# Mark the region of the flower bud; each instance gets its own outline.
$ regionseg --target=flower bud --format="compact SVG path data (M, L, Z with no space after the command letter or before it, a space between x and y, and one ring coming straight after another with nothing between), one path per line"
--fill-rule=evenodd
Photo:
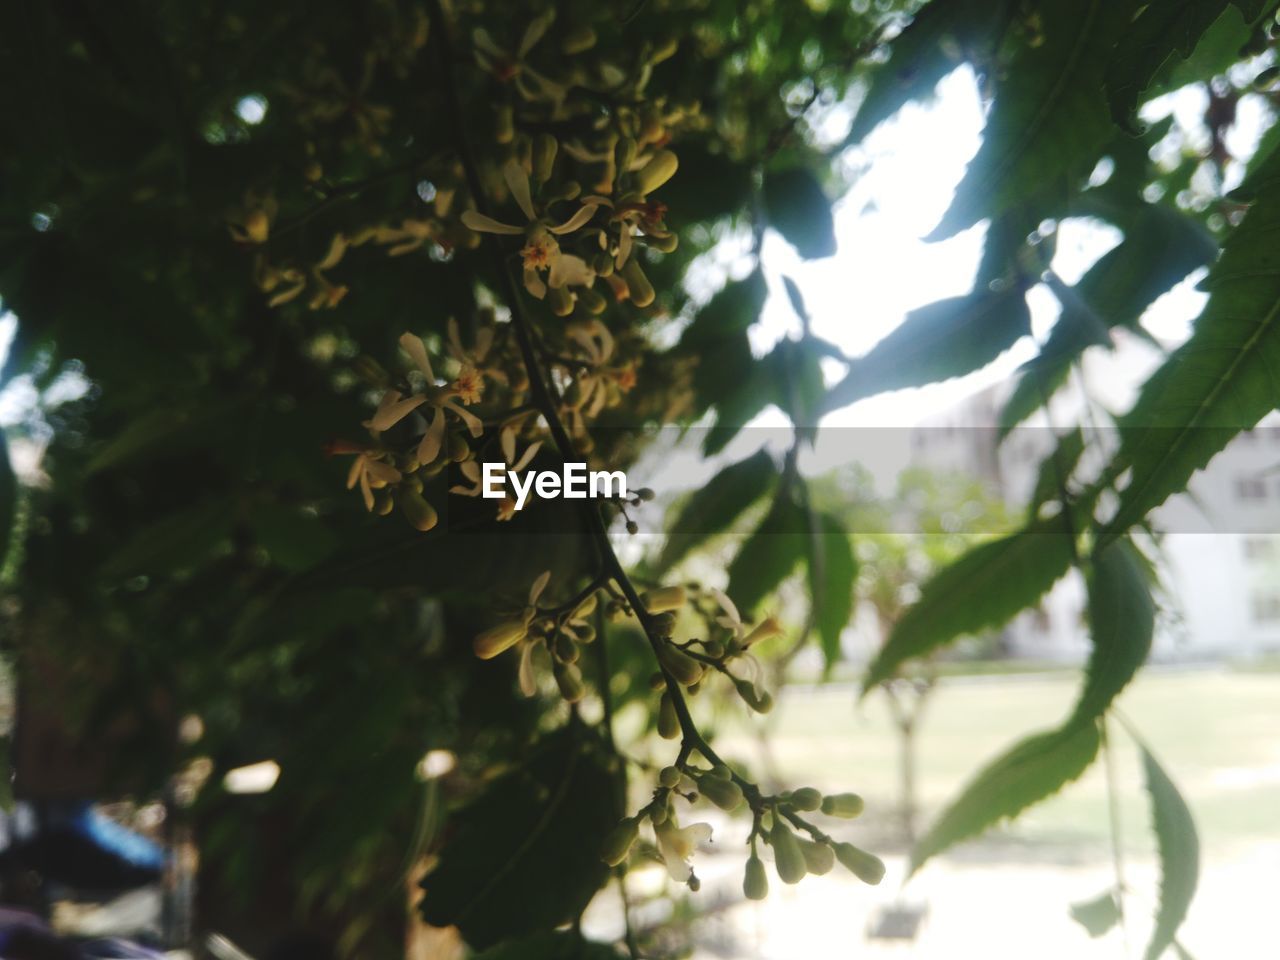
M558 142L553 135L544 132L538 134L534 139L532 149L532 161L534 178L540 183L544 183L551 178L558 149Z
M668 765L659 772L658 781L662 786L670 788L675 786L680 780L682 775L680 771L677 767Z
M789 802L793 809L802 812L818 810L824 800L822 794L814 788L806 787L793 791L790 796Z
M597 34L589 24L579 24L571 29L565 36L561 43L561 51L568 56L584 52L594 47L597 41Z
M654 235L646 238L645 242L651 248L663 253L672 253L678 248L679 242L678 235L673 233L663 236Z
M497 144L510 144L514 138L514 123L512 107L508 104L502 104L497 107L494 116L494 139Z
M573 295L567 287L550 287L547 292L546 301L555 315L559 317L565 317L572 313L574 304Z
M631 299L636 306L642 308L652 304L656 296L654 289L638 263L636 257L632 256L618 273L625 282Z
M653 614L677 610L685 604L686 596L683 586L676 586L658 588L642 595L642 600L647 609Z
M581 288L578 293L578 305L590 315L597 316L603 313L607 306L607 302L603 296L593 288ZM608 269L612 270L612 260Z
M835 854L830 845L799 837L798 842L806 864L807 872L818 876L825 875L833 868L835 861Z
M732 811L742 804L743 794L738 784L733 781L711 776L704 776L697 781L699 790L709 800L718 807L726 811Z
M781 818L775 815L774 823L769 834L769 840L774 852L776 870L780 879L786 884L797 884L807 873L807 865L797 838Z
M608 278L613 274L615 267L614 258L606 252L598 254L593 258L592 265L597 275L600 277Z
M664 665L676 680L683 685L687 686L695 683L702 678L704 670L703 666L669 643L663 645L660 656Z
M755 711L762 714L767 713L772 709L773 703L771 695L766 691L759 691L751 681L741 678L733 678L733 682L740 697Z
M668 181L676 172L679 163L676 156L671 150L659 150L636 175L636 189L642 194L648 194Z
M470 448L464 436L458 433L449 434L448 443L448 456L451 461L455 463L459 463L468 459L471 454Z
M864 810L864 802L862 797L854 793L842 793L826 796L821 803L821 812L829 816L850 819L858 817Z
M601 857L605 863L612 867L618 866L625 860L638 836L639 820L635 817L627 817L620 821L609 833L602 844Z
M527 635L527 626L522 619L512 619L499 624L485 631L473 639L474 651L478 657L485 660L494 658L517 643Z
M569 703L578 703L585 694L585 687L580 669L573 663L564 663L558 660L553 660L553 674L563 698Z
M262 209L254 209L244 218L243 230L250 242L257 244L265 243L269 237L270 223L268 215Z
M424 499L420 493L410 490L401 490L397 497L398 504L409 523L418 530L424 532L431 530L438 523L438 515L436 510Z
M678 717L670 693L664 692L661 697L657 722L657 727L659 734L663 739L674 740L679 738L681 731Z
M766 898L768 893L768 883L764 863L753 853L746 862L743 886L744 895L749 899L758 901Z
M668 611L653 616L651 623L654 632L659 636L665 638L670 638L674 632L676 625L676 617L674 613Z
M878 857L864 851L849 843L835 843L834 848L835 856L843 866L865 883L873 885L879 884L884 877L885 865Z
M649 56L649 64L655 65L668 59L675 54L678 47L679 41L678 36L672 36L658 43Z
M554 657L562 663L569 664L576 663L579 657L579 649L573 639L563 632L559 632L556 637L554 647Z

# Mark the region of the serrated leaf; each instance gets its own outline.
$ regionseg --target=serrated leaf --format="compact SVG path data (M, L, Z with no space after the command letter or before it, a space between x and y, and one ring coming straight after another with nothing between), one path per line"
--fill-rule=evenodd
M1121 445L1112 466L1114 473L1131 470L1130 482L1121 493L1118 509L1104 536L1114 538L1186 486L1193 474L1204 466L1240 432L1251 428L1275 407L1280 393L1280 246L1273 241L1280 226L1280 179L1269 184L1228 241L1203 284L1211 296L1190 337L1146 382L1132 410L1121 420Z
M1136 130L1135 115L1141 96L1168 60L1178 54L1183 61L1192 54L1200 38L1227 7L1227 0L1165 0L1145 6L1117 42L1114 56L1107 68L1105 81L1112 117L1116 123L1131 130Z
M1013 390L998 415L998 441L1003 442L1014 428L1033 415L1042 405L1046 396L1050 398L1067 382L1071 368L1070 361L1045 362L1038 358L1023 367ZM1033 363L1040 366L1039 372L1032 367Z
M1153 829L1156 837L1161 873L1160 899L1152 938L1144 954L1144 960L1156 960L1173 944L1176 934L1187 914L1198 883L1199 871L1199 842L1196 827L1188 806L1175 785L1146 746L1140 744L1147 790L1151 801Z
M777 230L797 251L803 259L817 259L832 256L836 251L836 241L830 200L812 171L803 167L793 167L785 170L765 173L763 187L763 199L770 226Z
M621 816L615 773L610 771L602 754L569 727L544 739L524 766L493 782L475 802L450 818L438 866L421 881L425 894L419 907L426 922L435 926L457 925L466 943L479 951L508 939L551 929L576 917L608 878L608 869L599 857L600 844Z
M818 604L816 623L824 659L825 669L828 673L841 656L841 635L852 616L854 604L854 590L858 572L858 565L848 533L839 519L831 514L820 517L820 531L817 536L817 550L810 556L809 569L810 590L812 601Z
M853 364L848 375L831 392L827 407L833 409L879 393L927 384L962 376L984 367L1029 332L1030 316L1022 291L1014 286L998 290L980 289L963 296L947 298L910 311L902 323Z
M786 495L777 498L757 529L746 540L729 565L729 595L745 617L750 616L781 582L793 572L807 554L809 541L808 513Z
M1087 581L1088 603L1087 607L1091 638L1091 654L1086 670L1085 686L1073 713L1072 722L1087 722L1103 715L1119 693L1131 680L1148 656L1153 638L1155 610L1142 560L1131 543L1127 539L1114 542L1095 555Z
M1004 21L1001 5L984 0L933 0L923 7L910 22L889 44L890 62L875 70L845 142L846 146L859 142L877 126L911 101L924 99L932 95L939 81L968 59L984 59L995 45L997 31Z
M1061 489L1070 477L1083 453L1085 444L1082 429L1077 428L1059 439L1054 449L1041 461L1036 482L1028 507L1028 515L1032 520L1039 515L1040 508L1050 501L1060 499Z
M690 496L670 525L667 539L657 565L659 570L668 570L689 552L711 536L728 530L735 520L770 491L778 475L777 465L765 449L761 449L749 457L723 468L703 487Z
M1012 819L1030 806L1054 794L1081 775L1096 756L1100 743L1097 727L1092 723L1085 723L1031 736L1018 743L984 768L946 809L912 851L909 874L914 873L930 858L965 840L978 835L1002 821Z
M863 682L863 693L893 675L905 661L931 652L961 636L999 627L1043 596L1070 567L1073 557L1070 536L1065 530L1061 517L1029 526L1013 534L978 545L925 582L919 600L906 610L868 670Z
M1021 44L998 83L980 147L957 189L953 203L928 240L940 240L1035 197L1059 197L1067 187L1087 177L1112 132L1102 88L1103 72L1109 63L1114 40L1127 25L1136 4L1133 0L1051 0L1037 5L1037 21L1026 29L1035 31L1038 42Z
M1070 905L1069 912L1071 917L1082 925L1091 938L1097 938L1105 934L1117 924L1121 917L1119 903L1113 890L1108 890L1092 900L1079 902Z

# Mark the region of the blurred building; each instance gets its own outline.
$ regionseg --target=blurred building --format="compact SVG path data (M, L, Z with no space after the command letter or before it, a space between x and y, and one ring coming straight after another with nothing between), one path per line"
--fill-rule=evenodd
M1153 657L1164 662L1252 658L1280 653L1280 416L1274 413L1258 427L1235 438L1206 469L1194 475L1187 492L1172 498L1153 514L1154 528L1161 533L1158 558L1162 574L1161 609ZM911 463L938 472L953 471L983 480L1015 510L1027 504L1045 462L1061 436L1083 423L1089 447L1079 469L1084 477L1100 469L1119 440L1115 429L1097 408L1124 412L1132 403L1138 387L1161 359L1161 351L1148 341L1118 333L1115 351L1087 356L1085 367L1054 395L1047 417L1043 411L1002 438L996 424L1014 383L1001 384L976 393L944 414L920 423L911 437ZM1012 656L1044 660L1072 660L1084 657L1090 648L1083 618L1084 588L1074 570L1043 599L1038 609L1022 615L1004 631L1003 646Z

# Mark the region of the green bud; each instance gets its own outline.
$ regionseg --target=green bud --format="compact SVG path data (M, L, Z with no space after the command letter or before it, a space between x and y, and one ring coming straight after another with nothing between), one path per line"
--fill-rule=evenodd
M650 247L663 253L672 253L678 248L679 240L678 235L672 233L665 236L651 236L646 238L644 242Z
M661 656L662 662L679 683L686 686L695 683L702 678L704 670L702 665L668 642L661 649ZM669 613L663 616L671 616Z
M768 893L768 883L764 863L753 853L746 862L743 887L744 894L748 899L757 901L765 899Z
M793 791L789 799L790 804L795 810L803 812L818 810L824 800L822 794L814 788L806 787Z
M885 864L877 857L864 851L849 843L835 843L834 848L835 856L843 866L865 883L877 886L882 880L885 872Z
M452 462L457 463L463 462L469 458L471 452L468 444L464 436L457 433L449 434L448 443L448 457Z
M658 779L659 783L663 786L669 788L676 786L679 782L682 776L681 772L677 767L669 765L665 767L659 772Z
M714 659L719 659L724 656L725 648L720 641L706 641L703 645L705 654Z
M593 288L581 288L578 293L578 306L591 315L598 316L604 312L607 307L607 302L603 295L598 292ZM612 263L610 259L610 272L612 272Z
M647 194L658 188L668 181L676 172L678 165L677 157L672 151L663 149L657 152L636 175L635 181L637 190L643 194Z
M553 135L545 132L539 134L533 139L532 152L533 171L536 181L541 184L549 180L552 175L558 148L558 142Z
M678 717L671 697L669 693L664 692L661 698L657 723L657 728L660 736L665 739L672 740L679 738L681 731Z
M678 586L663 587L644 593L641 598L647 609L654 614L677 610L685 605L686 595L683 586Z
M622 863L626 858L638 836L639 820L635 817L628 817L620 821L609 833L602 844L601 857L609 866L614 867Z
M574 663L563 663L558 660L553 660L553 674L562 695L567 702L576 703L582 699L585 694L585 688L580 669Z
M733 678L734 685L739 695L752 709L759 713L768 713L772 708L772 696L766 691L759 691L751 681L741 678Z
M597 43L597 34L589 24L579 24L571 29L565 36L561 43L561 51L567 55L572 55L590 50Z
M615 267L614 258L606 252L598 253L593 259L592 265L597 275L601 277L607 277L613 274Z
M700 792L718 807L726 811L732 811L743 803L743 792L736 782L708 775L701 778L697 781Z
M579 649L573 639L563 632L556 635L554 650L554 657L562 663L569 664L576 663L579 657Z
M419 493L409 490L405 490L400 492L397 498L398 503L404 515L411 525L420 531L425 532L431 530L438 522L438 515L436 511Z
M638 307L643 308L652 304L656 297L656 292L633 255L620 270L620 275L627 285L632 302Z
M774 822L769 834L769 840L775 854L775 868L780 879L786 884L795 884L804 878L808 871L805 859L797 838L781 818L775 815Z
M391 490L384 489L376 492L375 497L374 511L380 516L386 516L390 514L395 507L395 497Z
M561 317L567 316L573 312L574 300L572 294L567 287L552 287L547 290L546 301L555 315Z
M858 817L864 810L864 802L862 797L854 793L842 793L825 796L821 803L821 812L829 816L850 819Z
M520 619L512 619L499 624L479 634L473 641L474 652L480 659L491 659L513 646L527 635L527 625Z
M576 627L577 640L581 643L588 644L593 642L596 638L596 632L594 627L589 624L583 624Z
M635 139L631 137L621 137L615 148L615 164L619 173L624 173L629 170L637 155L638 147Z
M798 842L806 864L807 872L818 876L825 875L833 868L835 861L835 854L830 845L799 837Z
M676 625L676 618L674 614L670 612L664 612L653 617L652 624L655 631L661 636L668 639L673 633Z
M508 104L501 104L496 110L494 116L494 140L499 144L510 144L514 138L514 123L512 107Z

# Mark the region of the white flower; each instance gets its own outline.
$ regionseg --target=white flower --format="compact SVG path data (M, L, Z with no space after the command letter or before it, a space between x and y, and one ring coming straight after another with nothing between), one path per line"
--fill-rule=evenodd
M551 9L531 21L526 28L518 45L514 51L503 50L484 28L478 28L472 33L476 59L480 66L502 81L512 81L522 97L530 101L542 99L559 105L567 93L565 87L549 79L531 67L527 61L528 55L544 36L554 19L556 10Z
M712 832L711 826L704 822L695 823L683 828L677 827L670 816L654 828L660 853L672 879L682 883L687 883L692 874L692 868L688 861L699 844L710 839Z
M524 235L526 242L521 251L523 266L523 280L527 290L538 299L545 297L548 285L555 289L567 286L589 286L594 282L595 272L582 258L561 252L556 238L576 231L589 221L597 209L596 197L585 203L564 222L556 224L538 216L532 201L528 174L520 163L513 159L504 166L503 173L512 195L528 222L523 226L504 223L473 210L462 213L462 221L470 230L504 235ZM544 270L549 274L545 283L540 275Z

